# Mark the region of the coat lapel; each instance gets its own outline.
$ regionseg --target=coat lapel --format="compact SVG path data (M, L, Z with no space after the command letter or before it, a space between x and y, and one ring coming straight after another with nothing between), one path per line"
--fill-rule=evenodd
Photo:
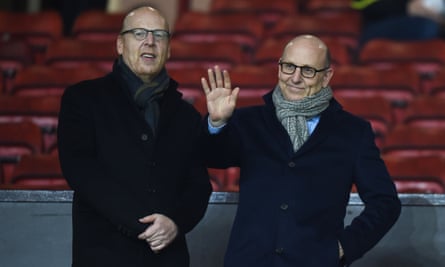
M338 125L338 119L336 113L341 107L338 102L334 99L332 99L328 108L321 113L320 120L317 126L312 134L309 138L297 152L295 156L299 156L304 153L311 150L328 137L328 133L333 132L330 130Z

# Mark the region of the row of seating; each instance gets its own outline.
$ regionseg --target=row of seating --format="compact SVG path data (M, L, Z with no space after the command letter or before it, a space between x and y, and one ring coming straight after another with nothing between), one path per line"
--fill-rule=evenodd
M445 171L443 167L445 163L445 156L431 155L409 156L403 157L391 155L384 155L383 159L394 182L399 193L426 193L445 194ZM34 189L57 190L66 190L70 189L61 171L58 157L54 155L22 155L14 164L3 159L0 163L2 167L0 189ZM216 169L208 168L213 189L215 191L235 192L239 190L239 178L240 170L237 166L226 169ZM4 176L5 172L9 172L9 176ZM355 192L355 186L350 191Z
M376 84L386 83L396 91L399 87L406 87L404 98L409 98L411 94L422 93L436 93L443 89L445 62L445 40L433 40L402 43L388 40L374 40L369 42L362 51L359 63L353 63L344 45L332 38L324 40L332 50L333 66L339 68L332 82L338 81L342 85L372 82ZM71 69L59 71L73 74L72 81L78 75L84 75L87 71L81 70L93 64L98 70L92 72L90 76L110 71L114 60L117 56L116 49L114 41L86 41L74 39L60 39L50 45L41 64L36 64L20 53L15 56L13 51L1 47L4 43L0 42L0 67L4 74L4 83L3 94L13 94L13 83L14 77L29 68L40 66ZM184 41L174 38L171 43L171 57L167 63L168 69L208 68L217 64L226 69L232 69L241 65L248 65L266 68L270 67L276 68L281 51L288 39L268 39L259 45L254 54L250 55L244 51L242 47L233 42L217 42L213 43ZM392 82L389 77L394 77ZM16 50L15 46L10 46Z
M411 62L410 64L394 66L383 69L376 66L366 66L349 64L334 66L335 73L331 83L338 93L344 95L378 95L400 104L407 102L422 94L440 96L445 94L445 65L438 67L434 74L427 78L420 76ZM224 69L228 69L237 77L232 80L238 82L245 88L264 88L269 86L272 78L276 81L276 73L278 69L277 58L271 57L263 61L263 64L247 64L232 61L227 55L240 54L241 52L234 49L230 50L221 49L222 53L216 53L206 56L202 52L206 46L191 46L198 49L202 53L193 53L194 49L187 49L190 47L173 42L172 46L177 49L172 51L171 57L167 64L168 71L181 82L196 88L200 88L200 78L207 68L217 65ZM52 64L44 65L31 65L23 68L15 73L14 77L0 77L3 81L3 95L28 94L32 94L32 88L64 87L77 81L101 76L110 71L115 57L105 58L94 58L76 57L80 52L71 52L73 55L51 60ZM251 73L264 74L263 79L253 80ZM219 48L225 45L221 44L210 47ZM237 75L244 72L245 75Z
M425 96L417 98L411 102L400 115L400 122L395 124L391 123L396 115L389 102L380 97L336 97L346 110L369 120L376 134L376 141L384 155L406 156L432 154L444 154L445 115L442 108L445 103L445 99ZM1 156L10 161L23 154L46 154L57 155L56 138L57 116L60 106L60 96L55 95L51 96L0 96L0 142L2 149ZM241 93L238 100L238 107L260 104L262 100L258 90L246 90ZM202 114L206 113L205 100L203 94L196 90L191 90L195 95L184 93L187 100L191 101Z

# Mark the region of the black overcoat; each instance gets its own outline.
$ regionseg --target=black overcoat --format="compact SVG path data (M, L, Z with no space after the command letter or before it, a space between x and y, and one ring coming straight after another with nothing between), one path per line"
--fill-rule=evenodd
M181 98L181 94L177 90L177 84L173 79L161 102L159 130L155 138L129 93L119 81L115 73L110 73L104 77L93 80L84 81L67 88L62 98L58 129L59 158L64 176L74 191L73 204L73 267L114 266L176 266L189 266L189 256L184 235L198 223L205 213L211 189L206 167L202 164L199 142L202 131L201 116L192 106ZM146 229L147 225L141 224L137 219L155 213L160 213L169 217L178 225L179 235L170 246L158 254L153 253L146 242L137 239L138 235Z

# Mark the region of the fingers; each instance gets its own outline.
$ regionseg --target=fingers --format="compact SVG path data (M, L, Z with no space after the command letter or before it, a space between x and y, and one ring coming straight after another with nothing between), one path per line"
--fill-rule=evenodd
M205 78L201 78L201 84L203 88L204 92L206 95L210 93L210 89L206 79Z
M208 69L208 77L210 85L211 90L214 90L216 87L215 77L214 73L212 69ZM216 68L215 66L215 70L216 72Z
M207 71L208 73L208 83L207 81L203 76L201 79L201 84L205 93L207 94L211 92L211 90L213 90L217 88L220 88L231 89L231 82L229 73L225 70L221 71L219 67L220 66L214 66L214 69L209 68Z
M169 245L175 238L177 234L178 230L176 224L169 218L161 214L152 214L154 215L147 216L140 219L139 221L143 222L147 222L151 223L143 233L139 234L138 238L146 241L154 252L158 252L162 249Z
M143 223L152 223L154 222L156 218L155 215L150 215L139 219L140 222Z
M216 88L223 88L224 86L224 84L222 76L223 76L220 69L219 70L219 66L215 66L214 69L215 69L214 74L215 72L216 84Z
M224 70L223 73L224 80L224 84L223 86L228 89L231 89L231 83L230 76L228 72L229 71Z

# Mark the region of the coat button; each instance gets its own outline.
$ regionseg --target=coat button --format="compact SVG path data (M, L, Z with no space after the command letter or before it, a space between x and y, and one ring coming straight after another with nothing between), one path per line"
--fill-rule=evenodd
M148 188L148 192L151 193L156 193L156 189L152 188Z
M288 204L284 203L280 205L280 208L283 210L287 210L288 208Z
M277 254L282 254L284 252L284 248L276 248L275 251Z
M143 141L147 141L148 139L148 135L146 134L142 134L141 137L142 142Z
M293 162L289 162L288 165L289 167L294 168L296 164Z

